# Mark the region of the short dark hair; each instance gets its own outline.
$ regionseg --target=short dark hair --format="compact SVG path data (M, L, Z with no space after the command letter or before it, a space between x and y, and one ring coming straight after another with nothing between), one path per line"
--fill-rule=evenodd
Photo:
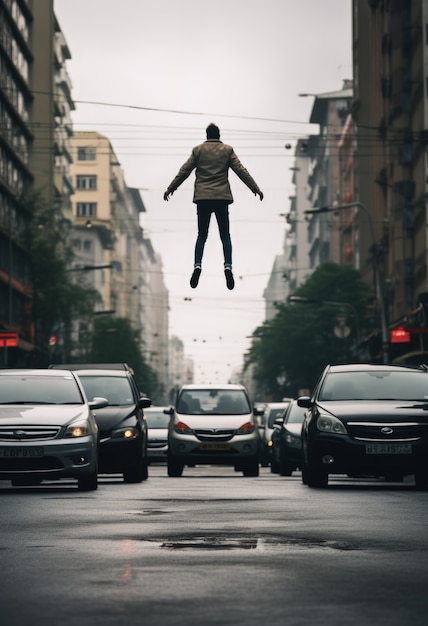
M213 124L215 123L210 123L206 129L206 133L207 139L219 139L220 137L220 131L217 125Z

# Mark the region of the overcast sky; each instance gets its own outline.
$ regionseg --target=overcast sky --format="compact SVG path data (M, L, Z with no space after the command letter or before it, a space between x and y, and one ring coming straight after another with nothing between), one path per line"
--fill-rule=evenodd
M265 308L263 297L275 257L282 252L285 230L284 214L289 210L289 196L294 193L289 169L293 164L293 145L298 138L319 130L308 122L314 98L299 98L298 93L321 93L341 89L344 79L352 78L351 19L351 0L218 0L214 3L200 0L54 0L55 11L73 57L67 64L77 109L73 114L75 130L95 130L107 136L120 160L128 187L139 187L146 209L140 222L163 261L165 282L170 296L170 335L178 335L184 343L186 354L194 358L196 382L226 381L234 368L239 367L250 344L249 336L264 319ZM189 287L196 233L196 209L192 202L194 174L178 189L167 204L162 194L194 146L205 140L205 127L212 121L220 125L222 141L231 144L266 196L261 203L232 172L229 176L235 201L230 210L236 288L229 292L224 283L222 250L215 219L211 224L199 287L195 291Z

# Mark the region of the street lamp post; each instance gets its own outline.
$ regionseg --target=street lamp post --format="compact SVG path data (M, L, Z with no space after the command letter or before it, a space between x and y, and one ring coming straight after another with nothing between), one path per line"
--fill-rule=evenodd
M380 277L380 273L373 222L372 217L367 207L359 201L354 202L331 207L327 206L316 209L306 210L304 214L314 214L330 212L334 212L338 210L345 210L351 208L361 208L366 214L368 221L373 250L375 281L375 290L377 299L379 303L382 341L382 352L384 365L389 363L389 341L385 307L383 284Z

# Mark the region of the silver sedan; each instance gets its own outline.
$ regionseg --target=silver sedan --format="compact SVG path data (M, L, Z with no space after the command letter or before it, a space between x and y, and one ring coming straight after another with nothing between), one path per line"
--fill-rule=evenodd
M88 402L80 383L75 375L69 371L41 370L17 370L0 370L0 480L11 480L14 486L38 485L44 480L64 478L77 478L79 489L87 491L97 489L98 481L98 428L92 411L107 405L106 398L94 398L92 402Z

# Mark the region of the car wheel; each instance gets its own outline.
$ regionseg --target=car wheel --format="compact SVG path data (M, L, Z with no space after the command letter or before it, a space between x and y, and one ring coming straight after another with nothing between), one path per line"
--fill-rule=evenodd
M81 491L95 491L98 487L98 473L96 469L92 474L82 476L78 478L78 489Z
M278 474L279 472L279 464L273 457L270 465L271 473L275 473Z
M279 473L282 476L292 476L293 468L292 466L283 461L284 462L280 462Z
M245 462L245 463L243 467L243 476L246 477L255 477L259 476L259 468L258 457L254 457L256 458L250 460L250 461Z
M318 464L309 461L305 463L302 472L302 479L303 483L312 488L324 488L328 486L328 474L325 469Z
M171 456L168 456L167 467L167 472L169 477L181 477L183 472L184 467L184 463L178 461Z
M424 468L415 471L415 483L416 489L423 491L427 491L428 489L428 468Z
M286 462L285 455L285 454L282 447L280 449L279 470L279 474L282 476L291 476L294 468L290 464Z
M127 469L123 473L124 482L129 484L132 483L139 483L148 478L148 470L147 459L140 456L135 464Z

